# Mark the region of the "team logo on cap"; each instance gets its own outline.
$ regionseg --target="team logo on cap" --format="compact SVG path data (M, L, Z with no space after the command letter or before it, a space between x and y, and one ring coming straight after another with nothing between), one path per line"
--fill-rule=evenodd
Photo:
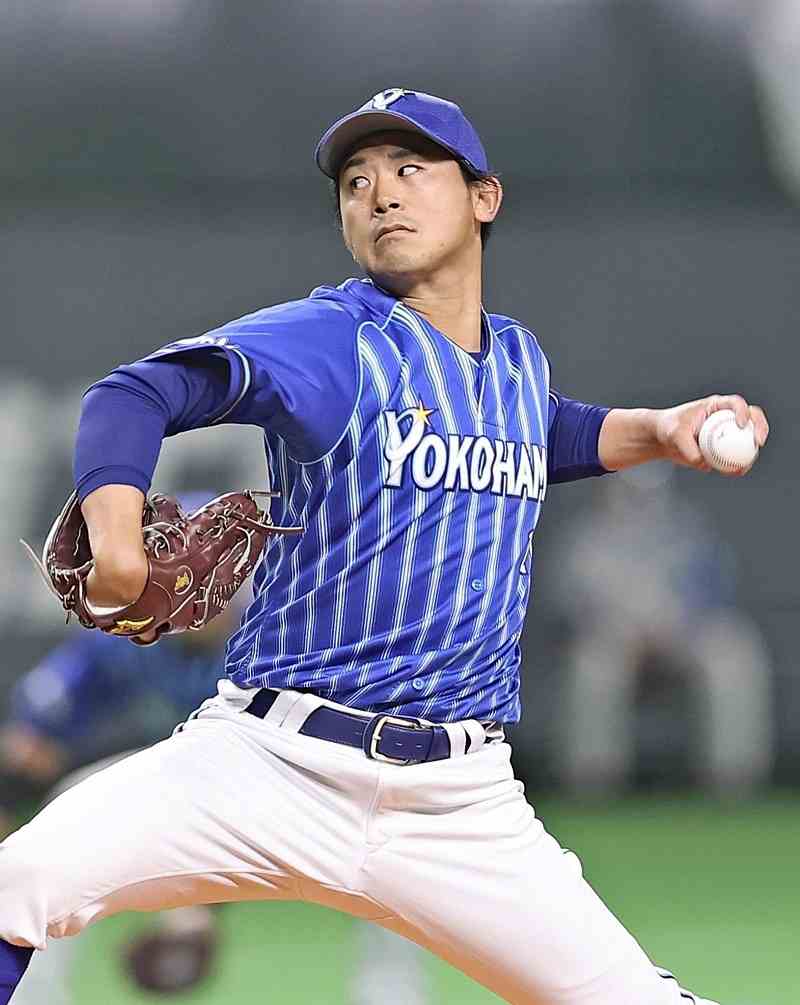
M368 104L372 107L379 110L384 110L390 105L405 95L414 93L413 92L402 88L389 88L375 95Z

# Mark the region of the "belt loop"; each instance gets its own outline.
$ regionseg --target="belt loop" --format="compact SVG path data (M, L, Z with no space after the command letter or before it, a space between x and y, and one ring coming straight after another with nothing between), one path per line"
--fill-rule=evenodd
M294 732L299 732L313 711L324 704L323 700L310 693L300 693L294 692L295 701L287 709L279 725Z
M467 751L467 735L461 723L440 723L441 727L447 732L450 743L450 757L463 756Z
M303 697L302 693L289 690L281 690L272 706L265 716L265 720L276 726L284 726L289 715Z
M478 721L473 719L463 720L461 724L466 734L467 739L465 753L472 753L481 748L486 743L486 731L482 724Z

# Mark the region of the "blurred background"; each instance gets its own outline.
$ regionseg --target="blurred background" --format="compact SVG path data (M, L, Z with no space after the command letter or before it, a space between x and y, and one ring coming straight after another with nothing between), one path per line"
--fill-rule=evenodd
M715 391L736 391L767 408L773 435L751 477L738 481L651 466L632 475L551 488L538 534L534 599L525 634L522 724L512 732L518 772L550 830L582 856L589 879L653 955L696 991L731 1005L785 1005L796 1000L792 952L799 898L791 855L800 836L800 684L794 638L800 604L795 523L800 497L795 450L800 428L795 399L800 268L800 0L406 0L296 0L291 4L197 0L0 0L0 306L3 318L0 422L3 446L0 713L6 722L1 804L9 822L22 817L66 770L164 733L176 696L150 691L130 732L83 745L56 724L66 699L52 656L74 640L17 541L40 542L70 485L71 448L82 390L117 364L260 307L355 274L336 229L330 195L311 158L317 137L332 120L388 86L410 87L457 100L476 125L507 195L486 254L486 307L527 322L550 357L555 385L574 398L623 406L664 406ZM428 958L365 976L364 960L378 955L351 919L303 905L246 906L220 911L211 973L176 1000L303 1003L488 1002L495 998ZM218 429L183 435L165 445L154 487L182 491L264 484L257 431ZM145 922L124 917L100 925L81 939L67 989L82 1003L149 1001L124 972L122 958Z

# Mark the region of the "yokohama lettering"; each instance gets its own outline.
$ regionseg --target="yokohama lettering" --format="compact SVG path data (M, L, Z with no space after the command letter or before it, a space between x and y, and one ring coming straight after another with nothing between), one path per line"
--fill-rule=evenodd
M426 408L421 403L400 413L390 410L384 411L387 427L387 437L384 449L386 464L384 484L391 487L399 487L407 473L418 488L428 490L440 485L446 490L488 491L496 495L523 497L540 502L544 500L547 486L546 446L494 439L483 436L451 434L445 438L433 431L427 431L431 425L429 417L435 410Z

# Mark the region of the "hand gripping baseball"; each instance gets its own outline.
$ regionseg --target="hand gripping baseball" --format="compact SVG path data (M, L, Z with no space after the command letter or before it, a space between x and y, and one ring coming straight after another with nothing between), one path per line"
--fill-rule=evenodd
M247 491L219 496L187 516L174 497L157 494L146 499L142 516L143 543L148 562L148 578L142 594L131 604L111 611L95 609L87 602L86 581L93 567L88 531L76 493L72 494L46 537L41 560L23 543L45 578L45 582L60 600L69 618L74 612L83 626L126 637L140 646L155 643L161 635L199 629L223 611L255 566L270 534L295 534L303 528L275 526L257 504L254 496L269 494Z
M763 410L760 406L750 404L739 395L724 395L717 394L658 411L656 422L656 437L665 458L677 464L708 472L713 468L703 453L701 431L708 418L721 411L731 410L738 426L741 430L749 425L752 430L753 444L755 448L754 459L758 448L763 447L769 435L769 426ZM752 461L747 464L717 467L722 473L737 476L745 474L751 466Z

